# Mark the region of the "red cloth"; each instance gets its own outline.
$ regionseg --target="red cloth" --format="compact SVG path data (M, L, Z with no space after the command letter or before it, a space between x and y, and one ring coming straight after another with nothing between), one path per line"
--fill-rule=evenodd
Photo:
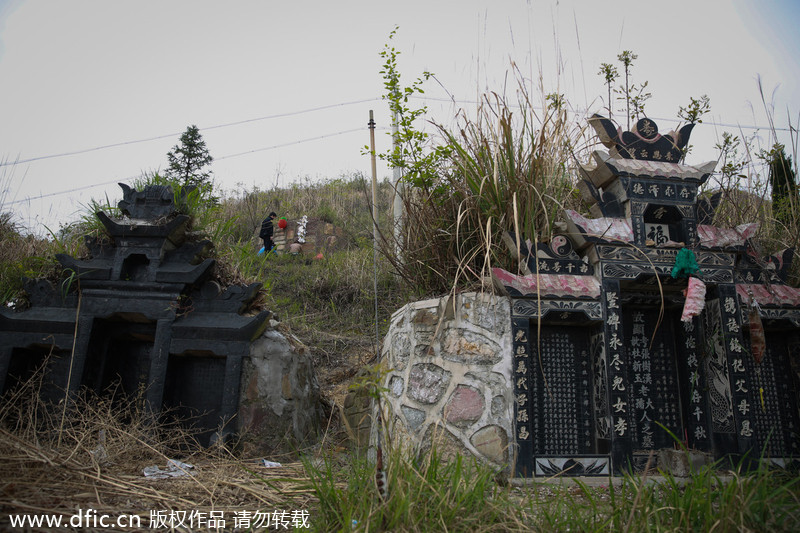
M699 279L695 277L690 277L688 286L684 293L686 298L681 318L682 321L687 322L701 313L705 305L706 285Z

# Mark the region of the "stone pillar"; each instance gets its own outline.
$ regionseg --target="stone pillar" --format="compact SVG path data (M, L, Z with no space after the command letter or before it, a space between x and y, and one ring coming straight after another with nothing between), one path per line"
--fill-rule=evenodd
M94 315L83 313L79 315L76 336L70 362L68 369L63 381L63 386L66 391L67 387L71 396L78 391L81 384L94 324Z
M682 335L676 332L676 340L678 355L678 370L683 384L681 397L683 406L684 420L689 448L706 452L711 451L711 411L709 407L706 370L699 362L703 349L704 338L701 319L695 316L690 322L679 322L682 326Z
M146 397L147 403L152 414L159 414L162 406L165 382L168 364L172 330L171 330L174 319L171 317L158 320L156 330L154 342L152 350Z
M641 201L630 201L630 219L634 240L634 244L639 247L644 247L646 242L646 233L644 223L644 213L648 204Z
M535 470L533 437L538 434L535 426L537 413L532 413L530 408L532 404L529 384L536 378L530 368L537 361L536 344L530 342L531 336L529 318L512 317L512 336L513 356L512 381L514 385L514 418L512 422L516 444L516 475L522 477L533 477Z
M227 426L231 420L233 420L238 411L240 387L242 368L242 354L228 354L226 358L225 367L225 374L223 387L222 402L220 408L220 415L221 421L225 424L221 430L221 434L216 438L223 438L233 431Z
M632 443L630 435L635 423L633 406L630 393L633 385L629 377L627 348L624 344L621 302L621 293L619 280L607 279L602 281L602 290L604 321L604 339L608 381L607 388L609 396L608 401L611 418L611 453L613 469L618 473L632 467Z
M744 363L744 357L752 357L745 351L742 333L742 311L739 305L735 284L719 284L719 291L720 335L728 366L729 384L731 391L738 449L738 453L743 456L749 452L752 459L757 460L760 454L760 450L756 449L754 434L756 429L751 411L759 405L757 384L751 381Z

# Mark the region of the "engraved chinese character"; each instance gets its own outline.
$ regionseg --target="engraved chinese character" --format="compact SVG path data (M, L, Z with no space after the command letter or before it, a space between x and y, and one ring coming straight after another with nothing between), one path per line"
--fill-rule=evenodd
M740 327L735 318L731 317L727 321L726 325L727 331L733 333L737 333L740 331Z
M689 191L686 187L682 187L681 189L680 196L685 199L689 197L690 196L690 192Z
M542 271L548 271L549 269L549 268L546 262L542 261L540 261L539 266L539 270Z
M520 329L516 331L514 338L514 342L523 342L523 343L527 342L527 338L525 330Z
M654 241L656 245L660 245L666 243L669 239L669 235L665 231L664 226L660 225L650 225L650 229L647 234L647 239Z
M659 192L659 186L656 184L651 184L648 189L649 192L655 197L657 197Z
M730 351L738 353L742 353L742 347L739 341L735 338L731 338L729 343L729 347Z
M750 410L750 406L746 399L742 399L737 407L739 411L742 415L746 415L749 411Z
M685 332L690 333L694 331L694 322L692 321L685 321L687 322L682 322Z
M685 341L685 347L688 349L692 349L696 348L696 341L695 337L687 337Z
M644 193L644 189L642 184L640 183L635 183L633 186L633 193L637 195L641 195Z
M559 273L562 267L562 266L560 262L558 262L553 265L553 271Z
M526 345L521 345L516 348L516 351L515 355L519 357L528 357Z
M750 421L748 420L743 420L741 428L740 435L747 437L751 437L753 434L753 430L751 427Z
M529 420L528 414L527 410L519 410L517 413L517 419L516 417L517 422L524 423L528 422Z
M693 390L691 396L691 402L694 403L700 403L701 399L701 395L700 394L697 390Z
M666 208L662 206L658 208L654 211L654 215L656 219L661 220L666 213L667 212Z
M516 396L516 402L519 408L523 408L526 406L528 401L527 394L523 393L521 393Z
M736 310L735 302L733 298L731 297L726 297L724 301L724 308L725 312L730 313L734 313Z
M613 380L612 385L612 390L616 390L623 391L625 390L625 387L623 383L623 378L619 376L615 376Z
M609 325L616 329L619 326L620 322L620 318L618 314L614 312L612 312L609 316L607 322Z
M703 413L699 406L696 406L694 411L693 413L696 417L698 422L699 422Z
M627 422L624 418L620 417L621 418L618 418L614 428L615 432L620 436L626 435L625 434L627 430Z
M527 378L523 376L524 377L519 377L516 382L517 389L520 390L528 390Z
M665 190L664 192L665 196L671 196L673 195L673 191L671 186L666 186Z
M707 435L704 428L702 426L698 426L695 428L694 435L696 440L699 440L707 438Z
M619 370L622 364L619 353L615 353L611 362L609 363L617 370Z
M615 412L620 412L625 413L626 411L627 402L623 402L622 398L618 397L616 403L612 404L615 410Z
M521 426L519 430L518 437L519 440L526 440L528 439L530 435L526 427L527 426Z
M527 370L525 363L525 361L519 359L517 367L515 371L517 373L525 374Z
M659 150L655 150L653 153L653 159L658 160L660 160L662 157L661 153Z
M699 374L696 370L690 374L690 381L693 387L696 387L698 383L699 379Z
M734 359L732 363L732 367L734 372L744 372L745 370L742 359L736 358L738 359Z
M607 305L609 309L614 309L618 308L618 305L617 300L618 296L616 292L608 292L606 295Z
M617 333L613 333L610 340L609 341L609 345L611 349L616 350L623 344L622 340L618 338Z
M644 435L642 438L642 447L646 449L650 449L654 447L654 443L652 435Z
M633 322L636 323L644 323L644 315L642 312L638 311L634 313L633 318Z
M737 379L736 382L736 388L735 392L739 392L746 393L750 391L745 387L745 380L743 379Z
M586 263L582 263L580 267L580 272L586 274L584 273L588 272L588 266Z

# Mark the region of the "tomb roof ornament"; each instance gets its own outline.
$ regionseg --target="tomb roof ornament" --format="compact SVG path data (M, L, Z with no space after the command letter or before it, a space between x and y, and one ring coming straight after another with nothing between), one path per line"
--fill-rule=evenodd
M651 119L646 117L639 120L634 126L633 131L624 131L612 121L595 113L589 120L589 124L595 129L601 142L610 150L612 157L617 158L675 163L679 162L688 143L694 124L688 124L684 126L677 132L672 131L664 136L659 133L657 124Z
M172 216L178 212L178 207L176 203L176 194L170 185L148 185L142 190L137 190L123 183L118 183L123 191L123 199L117 204L123 215L133 219L152 221ZM179 203L184 203L188 195L196 190L196 186L185 186L180 188L177 199Z

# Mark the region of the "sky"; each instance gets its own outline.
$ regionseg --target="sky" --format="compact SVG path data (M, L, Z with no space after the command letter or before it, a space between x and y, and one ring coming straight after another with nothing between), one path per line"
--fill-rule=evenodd
M41 234L77 219L92 199L114 203L122 198L118 183L167 167L167 155L188 125L197 125L215 162L211 166L217 187L229 196L253 190L372 172L364 147L369 144L369 110L375 111L377 152L390 148L390 113L383 96L381 52L395 26L399 69L406 86L427 70L436 76L424 84L425 98L409 101L412 107L428 106L428 119L450 126L457 111L474 112L479 96L489 90L514 96L513 62L528 83L543 84L543 91L564 94L578 123L594 112L605 113L606 88L598 72L602 63L614 63L624 49L639 55L632 68L633 82L647 81L652 94L645 109L663 134L677 126L677 109L703 94L710 96L711 112L691 135L694 151L687 162L699 163L718 158L714 147L724 132L757 137L764 147L771 145L766 101L781 141L792 147L789 128L797 128L800 109L800 0L676 0L669 2L594 0L470 0L204 1L0 0L0 208L29 230ZM378 161L378 180L392 175L382 161ZM613 117L624 126L624 114Z

